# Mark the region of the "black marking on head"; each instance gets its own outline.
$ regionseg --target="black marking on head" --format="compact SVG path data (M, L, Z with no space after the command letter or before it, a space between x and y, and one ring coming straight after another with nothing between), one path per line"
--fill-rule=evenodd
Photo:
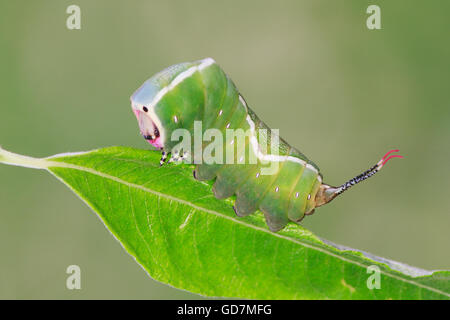
M144 112L148 112L148 108L145 106L142 107Z

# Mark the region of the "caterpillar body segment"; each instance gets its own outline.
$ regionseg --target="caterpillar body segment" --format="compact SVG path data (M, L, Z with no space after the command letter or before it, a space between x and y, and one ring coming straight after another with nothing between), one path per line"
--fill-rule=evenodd
M187 129L192 141L198 138L198 132L202 138L200 151L191 149L192 156L190 160L197 164L193 176L200 180L216 179L212 190L217 198L227 198L236 194L234 209L238 216L246 216L259 209L264 215L270 230L277 231L283 228L289 221L300 222L306 214L312 214L315 208L328 202L353 185L373 175L393 156L387 158L388 153L376 166L337 188L322 183L322 177L317 166L299 151L288 144L273 131L250 109L230 78L222 70L212 58L174 65L149 78L131 97L132 108L137 118L141 133L148 142L163 151L162 164L168 152L172 154L171 159L184 159L185 151L179 151L179 141L172 138L178 129ZM213 132L220 132L224 139L220 145L213 150L213 160L204 156L212 144Z

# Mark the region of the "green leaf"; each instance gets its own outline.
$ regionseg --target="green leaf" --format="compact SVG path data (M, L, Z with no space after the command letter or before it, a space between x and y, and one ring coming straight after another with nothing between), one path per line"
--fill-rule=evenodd
M197 182L192 175L193 165L167 165L159 168L160 153L123 147L112 147L82 153L64 154L42 159L22 156L0 149L0 162L15 165L47 170L65 184L93 209L111 232L152 278L181 289L208 296L235 297L258 299L450 299L450 271L431 272L381 258L353 249L341 247L321 239L299 225L291 224L281 232L273 233L267 229L261 212L241 219L237 217L232 208L233 199L223 200L214 199L211 189L211 183ZM380 289L369 289L367 282L371 283L376 274L367 269L370 265L380 269Z

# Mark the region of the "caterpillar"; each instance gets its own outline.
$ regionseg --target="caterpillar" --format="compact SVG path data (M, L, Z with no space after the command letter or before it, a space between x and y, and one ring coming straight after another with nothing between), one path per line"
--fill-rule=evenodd
M148 142L162 152L160 165L164 164L170 155L169 162L189 162L195 164L194 177L199 180L214 180L213 191L216 198L222 199L237 195L233 208L236 214L241 217L249 215L259 209L263 213L269 229L275 232L284 228L289 221L298 223L307 215L311 215L317 207L324 205L356 184L372 176L383 168L390 159L403 156L390 154L400 150L391 150L379 161L373 167L338 187L325 184L318 167L297 149L291 146L254 114L232 81L211 57L201 60L173 65L158 73L146 81L131 96L131 107L138 121L141 134ZM208 139L203 139L200 144L200 148L180 148L180 142L173 137L177 130L185 130L190 134L182 139L204 137L210 132L227 136L216 146L210 156L219 161L207 161L202 150L208 149ZM230 130L246 132L240 144L236 142L237 136L227 135ZM270 174L263 174L270 166L274 168Z

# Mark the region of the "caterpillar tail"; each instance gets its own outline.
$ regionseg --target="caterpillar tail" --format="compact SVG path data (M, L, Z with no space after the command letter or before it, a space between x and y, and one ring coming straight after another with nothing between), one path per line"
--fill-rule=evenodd
M322 184L317 192L315 202L317 207L325 204L329 202L353 186L371 177L382 169L390 159L395 158L403 158L403 156L396 154L391 156L391 153L398 152L398 149L393 149L386 153L374 166L362 173L346 182L338 187L334 187L326 184Z

